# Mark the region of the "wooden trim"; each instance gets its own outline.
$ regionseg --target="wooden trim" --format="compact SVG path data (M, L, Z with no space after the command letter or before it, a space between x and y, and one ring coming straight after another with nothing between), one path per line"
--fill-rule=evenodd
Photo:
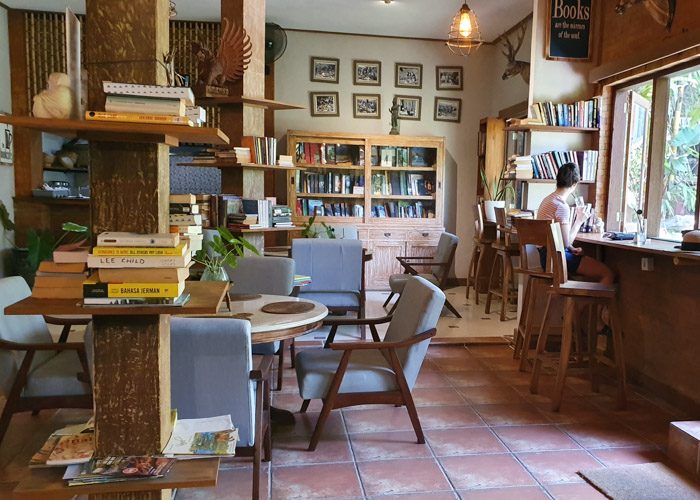
M657 236L659 232L661 219L661 202L663 195L664 166L666 137L667 105L669 94L669 78L660 78L655 80L652 107L652 114L650 134L649 161L647 180L647 198L645 204L648 224L647 231L649 236Z

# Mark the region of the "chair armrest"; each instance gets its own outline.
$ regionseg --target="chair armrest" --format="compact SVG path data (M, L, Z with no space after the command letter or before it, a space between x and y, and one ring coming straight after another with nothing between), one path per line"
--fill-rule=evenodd
M69 343L20 343L4 340L0 340L0 349L23 351L56 351L73 350L84 351L85 347L84 343L79 343L75 342Z
M84 316L61 317L49 315L43 315L45 322L50 324L57 325L85 325L89 324L92 320L92 316Z
M389 316L374 318L324 318L323 325L336 325L340 326L349 325L374 325L386 323L392 320L392 315L387 315Z
M269 376L274 359L274 355L264 355L260 363L257 368L250 371L250 380L266 380Z
M423 341L431 338L436 335L436 329L433 328L403 341L395 342L347 342L331 343L328 347L334 350L367 350L372 349L385 350L403 348Z

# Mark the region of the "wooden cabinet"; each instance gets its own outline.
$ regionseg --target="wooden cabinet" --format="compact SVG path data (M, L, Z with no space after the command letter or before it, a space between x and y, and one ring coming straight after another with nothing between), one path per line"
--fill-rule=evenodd
M433 256L442 228L443 210L444 138L425 136L405 136L329 133L289 130L287 154L292 154L299 172L288 173L288 203L294 214L295 224L303 224L316 212L316 221L337 224L350 224L358 228L358 236L373 255L366 268L366 287L371 290L388 290L389 275L402 272L396 256Z
M475 185L477 186L477 196L488 197L484 188L483 177L485 177L490 184L499 177L506 160L505 157L505 135L504 131L505 125L505 120L501 118L489 117L480 119L480 126L478 135L477 176Z

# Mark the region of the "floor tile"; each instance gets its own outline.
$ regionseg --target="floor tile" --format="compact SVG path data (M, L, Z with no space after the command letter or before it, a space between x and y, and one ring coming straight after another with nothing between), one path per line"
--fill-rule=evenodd
M272 405L278 408L287 410L294 413L299 412L303 399L296 393L273 393L272 398ZM322 408L323 404L322 400L318 399L311 400L311 401L307 411L314 412L320 412Z
M434 430L427 430L426 435L429 443L436 456L446 456L485 453L502 453L508 451L505 447L492 432L488 428L480 427L474 427L472 428L465 428Z
M549 423L549 420L532 405L525 403L510 403L506 404L492 404L474 405L474 408L488 425L516 425L539 424Z
M361 410L344 411L343 413L348 432L352 433L363 432L374 432L404 430L412 430L413 428L407 411L405 407L391 407Z
M354 463L342 463L340 464L326 464L288 467L272 467L272 477L273 499L290 499L362 497L362 491Z
M553 423L561 424L578 423L600 423L602 424L610 422L612 419L610 414L597 408L584 399L580 397L575 400L567 399L563 401L559 411L552 411L550 402L540 403L534 403L534 406L548 418Z
M357 462L361 480L367 495L393 494L430 492L450 489L450 485L434 459L419 459L415 460L385 460L369 462Z
M501 357L481 358L480 360L485 368L489 370L501 372L510 372L514 370L518 370L520 361L512 358L512 351L510 351L510 356L505 357Z
M471 455L444 457L439 459L452 483L458 489L489 488L512 486L521 486L534 485L535 481L523 466L511 454L494 454L492 455Z
M221 468L218 475L217 486L212 488L190 488L178 490L177 497L178 500L250 500L252 493L252 467L250 468L239 468L227 469ZM268 479L269 471L269 466L263 463L261 467L260 492L260 498L269 498L269 483Z
M422 407L417 408L418 413L422 428L427 429L485 426L485 423L473 409L467 405L460 405L458 406L444 406Z
M318 412L307 412L305 413L294 413L295 421L294 426L278 426L273 423L273 438L294 435L310 437L313 432L317 422L319 414ZM326 437L345 436L345 428L340 411L336 410L331 412L325 424L322 437Z
M445 376L441 373L437 371L433 372L427 371L421 371L418 376L414 387L414 391L417 388L436 388L449 387L452 385Z
M606 424L567 424L559 427L585 448L603 448L633 446L646 446L650 444L649 442L618 423L611 422Z
M458 405L466 403L465 401L454 388L446 387L442 388L415 388L412 392L412 396L414 400L414 405L419 406Z
M543 452L521 453L515 454L518 458L533 475L539 481L543 484L569 483L584 481L581 477L577 475L577 471L584 469L591 469L602 468L603 466L584 450L568 450L566 451L553 451Z
M515 499L520 500L544 500L549 498L543 489L538 486L527 486L523 487L491 488L483 489L463 490L457 491L463 500L511 500Z
M492 372L484 370L480 371L472 370L467 371L449 372L443 372L448 380L456 387L463 387L480 386L492 384L496 385L502 382L497 375Z
M468 403L476 405L483 404L508 403L524 402L520 395L512 388L506 385L490 385L467 387L462 387L458 388L459 393L466 399Z
M547 485L546 490L557 500L605 500L608 498L593 487L589 483L583 483L565 484Z
M413 494L383 495L367 497L371 500L455 500L458 498L455 492L449 491L443 492L435 492L427 493L425 492Z
M351 434L350 437L353 452L357 461L366 461L405 458L421 458L432 457L430 450L427 445L417 443L416 434L412 431L398 431L396 432L360 433Z
M308 451L310 436L294 434L278 436L273 435L273 465L295 465L342 462L352 462L353 458L347 436L322 436L314 452Z
M516 452L548 451L581 449L581 447L566 434L553 425L529 425L527 426L513 426L493 427L492 430L502 439L505 444L511 451Z
M436 358L440 361L435 363L440 371L445 372L472 371L477 371L484 370L484 365L480 362L478 358L462 356L463 357L449 358Z
M590 453L605 465L609 467L615 466L639 464L657 462L664 462L668 460L667 456L659 450L654 448L647 448L634 447L630 448L614 448L596 449L590 450Z

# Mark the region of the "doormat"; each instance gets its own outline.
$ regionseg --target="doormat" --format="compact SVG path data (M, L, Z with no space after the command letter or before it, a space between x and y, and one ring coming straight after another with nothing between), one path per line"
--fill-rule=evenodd
M580 471L577 473L593 486L608 497L615 500L697 500L700 496L700 483L680 473L661 463L648 463Z

